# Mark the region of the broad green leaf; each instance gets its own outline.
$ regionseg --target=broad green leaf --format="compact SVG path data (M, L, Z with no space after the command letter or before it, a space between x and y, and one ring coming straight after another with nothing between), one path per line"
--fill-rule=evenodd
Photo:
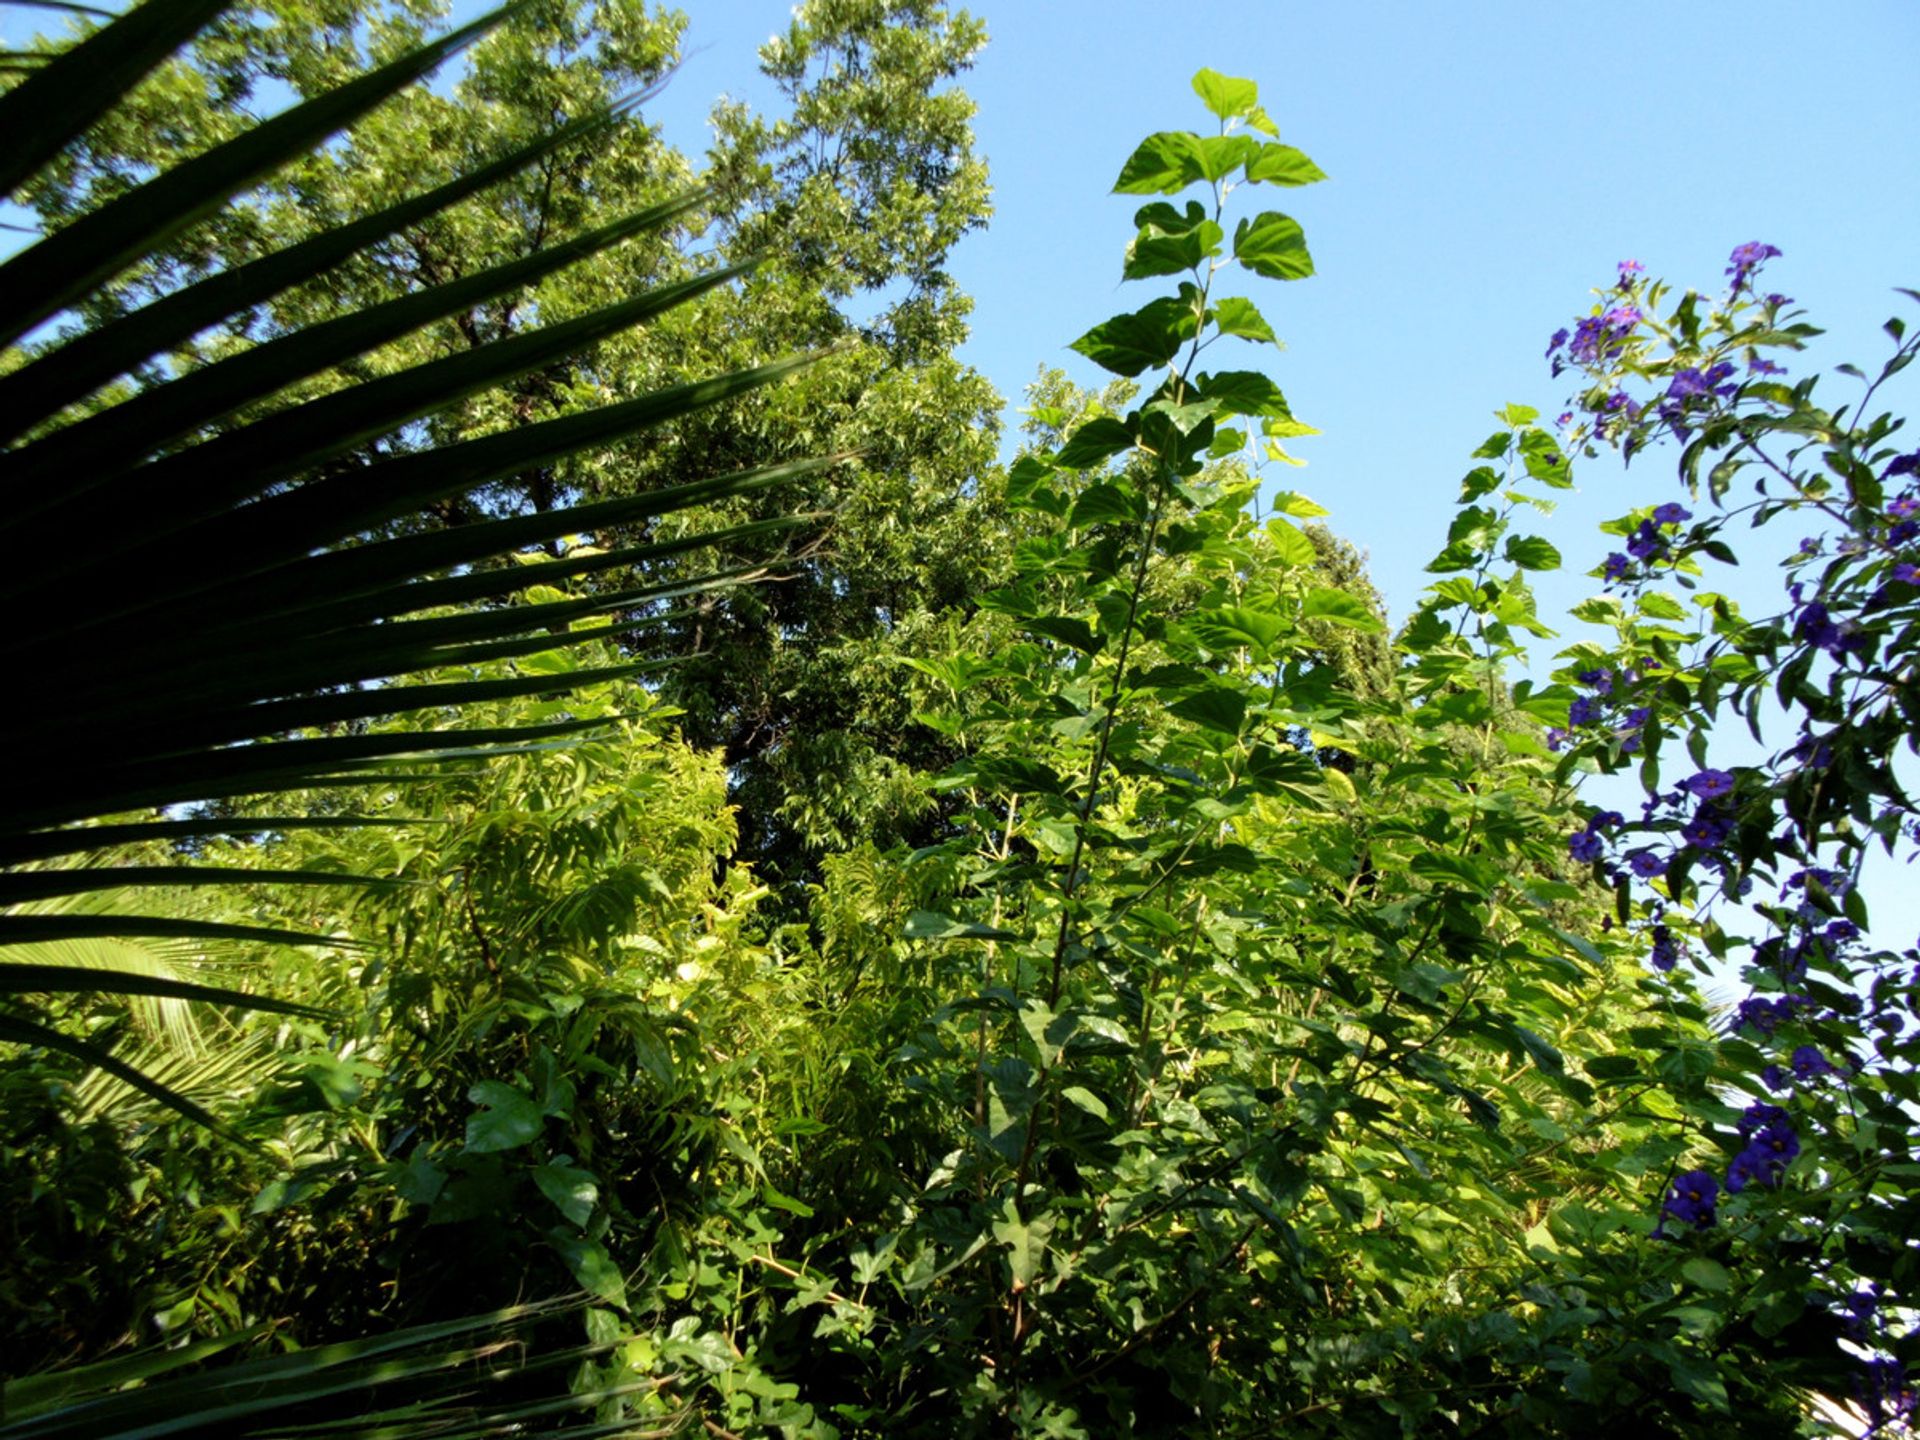
M598 1180L592 1173L564 1160L535 1167L532 1173L536 1185L570 1222L582 1228L586 1226L598 1201Z
M1687 619L1687 611L1676 599L1662 592L1648 591L1641 594L1638 602L1640 611L1644 615L1663 620L1679 621Z
M1508 536L1503 553L1506 559L1525 570L1544 572L1558 569L1561 564L1561 556L1557 549L1543 538L1534 536Z
M1266 532L1273 542L1275 556L1282 564L1292 567L1309 567L1317 563L1317 553L1310 539L1303 533L1284 519L1276 517L1267 522Z
M1253 302L1242 297L1224 297L1214 302L1211 317L1221 333L1258 342L1270 343L1278 347L1281 343L1269 324Z
M1227 413L1285 419L1292 417L1281 389L1264 375L1251 371L1227 371L1209 375L1202 374L1197 381L1198 391Z
M562 1231L549 1233L549 1242L567 1265L577 1283L585 1290L619 1309L625 1310L627 1301L624 1275L601 1243Z
M1173 194L1204 178L1198 136L1183 132L1157 132L1143 140L1126 162L1113 188L1116 194Z
M1133 432L1126 424L1110 417L1100 417L1088 422L1077 429L1054 458L1058 467L1071 470L1085 470L1095 468L1108 459L1131 448L1134 442Z
M1682 1273L1689 1282L1712 1293L1726 1293L1731 1289L1732 1275L1724 1265L1706 1256L1692 1256L1682 1264Z
M909 916L904 932L907 938L936 940L959 939L983 939L1001 941L1019 940L1021 936L1014 932L925 910L914 910Z
M1065 1086L1061 1092L1062 1097L1081 1110L1103 1121L1110 1119L1110 1113L1105 1103L1091 1091L1082 1086Z
M1024 617L1019 623L1023 629L1058 641L1090 655L1099 653L1105 642L1102 636L1096 635L1088 622L1077 617L1053 616Z
M534 1101L514 1087L503 1082L489 1080L475 1083L468 1091L469 1100L482 1108L467 1120L465 1147L469 1153L488 1153L518 1148L541 1135L543 1122L539 1108Z
M1197 201L1188 203L1184 215L1163 201L1143 208L1134 219L1139 232L1129 244L1123 268L1124 279L1139 279L1190 271L1219 254L1224 232Z
M1082 529L1101 524L1135 525L1146 516L1145 500L1126 481L1101 481L1087 488L1075 502L1068 521L1070 528Z
M1197 319L1192 303L1169 297L1154 301L1138 311L1115 316L1090 330L1070 347L1111 372L1130 379L1148 368L1166 364L1197 331Z
M1223 686L1212 686L1204 690L1184 697L1168 706L1170 713L1226 735L1237 735L1244 721L1247 699L1240 691Z
M1302 519L1313 519L1327 516L1330 511L1299 492L1285 491L1276 494L1271 501L1271 507L1276 513Z
M1326 179L1324 172L1301 151L1290 145L1270 143L1261 146L1247 166L1247 179L1255 181L1296 187Z
M1284 215L1269 211L1239 225L1234 236L1234 253L1237 260L1249 270L1266 278L1281 280L1297 280L1313 274L1313 264L1299 223Z
M1714 1364L1709 1360L1676 1354L1669 1363L1669 1371L1675 1387L1678 1391L1720 1413L1730 1413L1730 1403L1725 1383Z

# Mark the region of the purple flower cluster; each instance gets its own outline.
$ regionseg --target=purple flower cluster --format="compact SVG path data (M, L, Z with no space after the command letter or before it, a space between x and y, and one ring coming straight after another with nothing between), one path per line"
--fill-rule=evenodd
M1742 1001L1737 1010L1733 1029L1750 1028L1765 1037L1771 1037L1780 1024L1791 1022L1800 1011L1813 1006L1809 996L1790 994L1771 999L1756 995Z
M1816 599L1800 605L1792 637L1836 657L1860 650L1866 641L1852 621L1834 621L1826 604Z
M1676 1177L1663 1207L1665 1214L1682 1222L1704 1227L1714 1222L1720 1186L1714 1176L1705 1170L1693 1170Z
M1688 411L1697 403L1711 403L1715 398L1730 399L1737 393L1739 381L1731 379L1735 368L1730 362L1720 361L1704 371L1691 367L1681 369L1673 375L1659 409L1660 417L1668 423L1676 437L1684 442L1692 433L1684 421Z
M1864 1363L1859 1396L1868 1417L1868 1428L1863 1434L1867 1437L1878 1435L1891 1424L1904 1428L1911 1424L1920 1405L1920 1396L1908 1385L1902 1365L1897 1359L1875 1356Z
M1747 1108L1738 1127L1746 1146L1729 1166L1726 1187L1729 1193L1738 1193L1752 1183L1771 1188L1779 1184L1787 1167L1800 1152L1800 1143L1785 1109L1770 1104L1758 1103Z
M1778 247L1756 241L1737 246L1731 253L1729 266L1725 272L1731 279L1731 290L1737 292L1748 287L1752 276L1766 260L1779 257L1782 253ZM1770 304L1774 301L1771 295L1768 299Z
M1676 503L1669 502L1655 508L1650 515L1639 523L1627 540L1625 553L1616 552L1608 555L1603 565L1603 576L1609 582L1629 579L1635 562L1650 563L1667 555L1671 543L1665 528L1677 525L1691 518L1691 512Z
M1651 929L1652 947L1649 957L1649 963L1652 968L1663 973L1672 970L1679 956L1679 949L1666 925L1656 924Z
M1618 811L1600 811L1589 819L1585 828L1569 839L1569 852L1574 860L1589 863L1600 859L1606 850L1602 832L1624 823L1624 818Z
M1547 358L1553 362L1552 374L1559 376L1570 363L1591 367L1616 358L1623 353L1625 340L1643 319L1639 310L1629 305L1614 306L1602 314L1580 318L1571 332L1563 327L1551 336Z
M1693 848L1705 851L1716 851L1729 840L1734 830L1733 816L1709 801L1701 805L1694 815L1682 828L1682 838Z

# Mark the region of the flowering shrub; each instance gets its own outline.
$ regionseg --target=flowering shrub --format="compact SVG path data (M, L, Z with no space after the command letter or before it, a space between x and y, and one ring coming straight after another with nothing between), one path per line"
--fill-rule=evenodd
M1568 700L1567 726L1547 735L1565 773L1634 771L1646 796L1639 820L1597 815L1569 840L1569 853L1618 890L1622 915L1647 928L1652 969L1738 977L1746 991L1721 1024L1715 1089L1680 1118L1702 1163L1674 1177L1654 1233L1683 1246L1713 1245L1722 1262L1768 1278L1742 1297L1757 1325L1785 1325L1793 1286L1821 1295L1855 1346L1853 1392L1873 1432L1908 1423L1914 1403L1904 1375L1917 1347L1907 1316L1915 1270L1908 1219L1914 1203L1915 999L1920 953L1872 933L1864 871L1871 850L1911 863L1920 826L1900 768L1920 746L1920 697L1913 666L1920 560L1920 454L1894 443L1902 422L1875 403L1920 347L1899 318L1885 324L1894 351L1875 375L1841 365L1837 377L1860 388L1829 410L1822 376L1790 382L1782 359L1817 334L1783 295L1759 291L1762 269L1782 252L1754 241L1732 251L1721 295L1677 294L1628 261L1585 318L1552 338L1553 374L1575 373L1582 389L1559 423L1567 447L1590 456L1609 446L1629 459L1662 444L1677 446L1679 497L1627 513L1602 528L1625 541L1592 572L1605 590L1574 613L1611 629L1611 643L1574 645L1557 677ZM1777 611L1752 618L1709 577L1738 562L1731 536L1785 524L1793 536ZM1709 763L1737 717L1762 751L1747 763Z

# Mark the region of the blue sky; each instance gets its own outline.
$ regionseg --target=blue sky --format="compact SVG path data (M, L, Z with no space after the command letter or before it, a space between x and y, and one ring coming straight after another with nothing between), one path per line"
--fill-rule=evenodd
M1880 322L1910 305L1891 286L1920 286L1920 150L1910 112L1912 55L1920 52L1920 9L1905 0L1835 4L1817 18L1805 4L1579 6L1547 3L1188 3L1180 13L1138 0L1020 0L974 7L993 39L963 86L978 102L977 143L992 167L996 213L989 229L964 241L952 268L977 303L965 356L1014 401L1040 364L1060 365L1086 385L1104 376L1065 347L1094 323L1154 296L1153 282L1120 284L1119 265L1138 200L1107 193L1133 143L1151 131L1211 126L1188 81L1203 66L1255 79L1286 140L1308 151L1331 177L1315 187L1257 194L1303 223L1319 274L1287 285L1256 281L1253 292L1289 348L1265 362L1299 415L1325 433L1292 447L1310 466L1277 476L1332 508L1331 524L1370 553L1374 577L1397 617L1411 606L1442 538L1469 452L1492 430L1491 411L1512 400L1558 414L1565 393L1541 360L1547 339L1628 256L1681 285L1718 286L1731 247L1758 238L1781 247L1768 284L1798 298L1832 334L1811 360L1873 362L1885 352ZM690 59L649 113L683 149L702 147L704 111L721 92L772 107L752 52L789 17L784 0L732 0L690 10ZM1593 523L1637 503L1674 497L1673 473L1652 456L1624 477L1614 464L1593 464L1546 533L1582 568L1600 558ZM1543 605L1572 603L1595 587L1582 578L1542 586Z

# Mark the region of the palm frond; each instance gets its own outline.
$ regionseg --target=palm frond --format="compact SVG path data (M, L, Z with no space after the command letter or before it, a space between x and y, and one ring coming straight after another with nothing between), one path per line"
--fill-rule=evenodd
M573 718L550 702L540 724L461 726L465 706L632 678L676 657L647 654L644 637L679 597L765 575L772 556L741 557L735 547L778 543L808 516L775 519L520 566L499 560L565 535L641 525L782 484L832 460L687 478L639 495L441 531L430 507L781 383L813 361L802 354L726 374L665 377L656 390L595 410L423 449L374 445L469 398L678 309L738 279L744 267L721 265L528 332L328 392L339 366L463 308L526 288L584 257L680 223L703 199L683 193L505 264L296 330L202 369L178 369L177 348L194 335L364 255L374 245L570 146L604 139L632 114L631 100L562 125L425 192L171 293L95 330L42 344L0 379L0 519L11 553L0 651L49 703L11 705L0 718L0 742L15 761L0 829L0 986L10 1005L0 1039L84 1057L115 1084L200 1119L207 1113L171 1082L58 1027L32 998L96 988L145 1004L223 1003L300 1012L220 979L133 960L166 944L332 945L334 941L181 901L232 886L378 883L325 873L197 868L118 848L205 835L391 821L343 817L192 816L184 808L459 772L503 755L575 743L610 723L599 704ZM0 336L14 343L69 312L268 176L340 133L528 2L519 0L178 164L0 263ZM210 0L146 0L0 96L0 188L14 189L54 158L223 8ZM636 657L583 670L513 672L514 659L610 635L625 637ZM525 602L537 586L625 566L638 583L578 600ZM646 584L647 564L706 544L722 557L705 578ZM81 418L73 407L128 374L170 377Z

